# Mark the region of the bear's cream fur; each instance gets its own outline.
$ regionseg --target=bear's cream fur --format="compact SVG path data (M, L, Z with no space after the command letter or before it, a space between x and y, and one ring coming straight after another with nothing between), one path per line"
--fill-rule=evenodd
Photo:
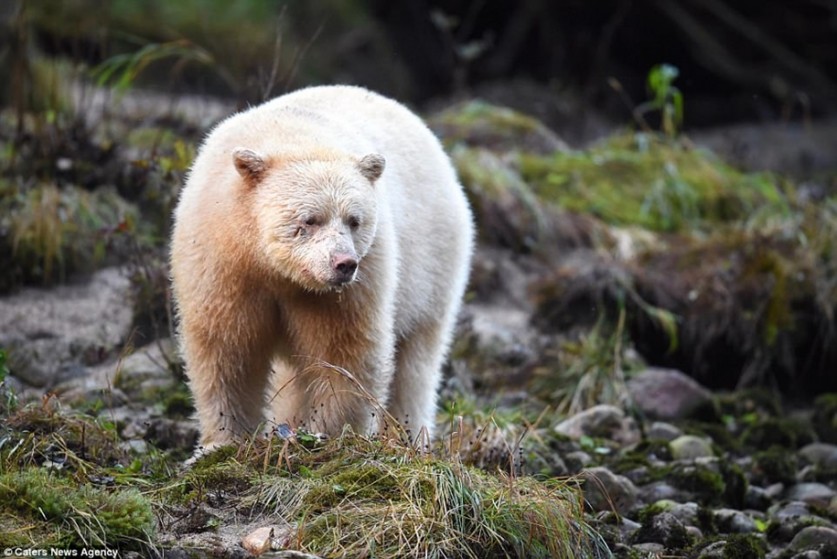
M180 324L180 342L201 428L201 446L213 447L254 432L264 420L334 435L347 423L359 432L372 433L383 427L382 408L414 435L432 436L440 371L448 348L468 275L474 235L471 211L450 162L436 138L416 116L396 102L358 87L334 86L303 89L227 118L208 135L196 158L176 209L171 255L174 292Z

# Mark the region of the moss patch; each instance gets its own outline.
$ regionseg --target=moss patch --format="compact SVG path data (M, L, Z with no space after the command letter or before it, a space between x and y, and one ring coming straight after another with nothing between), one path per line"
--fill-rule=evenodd
M532 185L540 197L570 211L593 214L608 223L618 225L635 225L655 231L675 231L705 227L719 223L727 223L744 218L757 208L770 208L771 212L782 213L786 208L779 184L767 175L743 174L724 164L708 152L697 149L686 142L674 141L650 134L637 133L616 136L589 150L578 152L557 153L551 156L524 155L520 162L523 179Z
M70 479L42 468L29 468L22 471L0 474L0 507L8 520L10 512L19 513L18 524L9 531L19 538L40 546L49 545L60 545L74 547L104 546L121 549L137 549L155 533L156 525L150 502L136 489L125 489L111 490L90 485L78 486ZM34 539L46 537L47 541Z

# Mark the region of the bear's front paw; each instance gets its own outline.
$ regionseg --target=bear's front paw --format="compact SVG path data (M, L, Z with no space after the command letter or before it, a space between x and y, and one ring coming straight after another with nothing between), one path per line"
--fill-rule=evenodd
M214 452L226 445L223 443L209 443L209 444L197 447L190 458L185 461L183 465L184 469L189 469L201 458Z

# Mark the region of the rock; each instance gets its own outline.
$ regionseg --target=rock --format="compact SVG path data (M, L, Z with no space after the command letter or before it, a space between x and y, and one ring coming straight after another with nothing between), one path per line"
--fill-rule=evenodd
M665 500L679 501L685 496L685 492L679 490L664 480L651 483L643 486L639 489L640 497L643 502L650 503Z
M837 494L833 489L821 483L813 482L799 483L789 487L785 493L785 498L794 501L801 501L808 504L824 508L828 507L831 501Z
M815 442L805 446L798 451L798 455L810 464L828 469L837 469L837 445L828 443Z
M647 439L655 439L667 441L671 441L677 438L683 434L679 428L666 422L657 421L652 423L646 432Z
M766 491L764 488L752 485L748 485L745 497L745 504L746 508L762 511L766 510L772 503L773 499Z
M294 550L283 550L271 554L271 559L322 559L320 556Z
M196 423L192 421L178 421L166 418L153 418L148 422L147 429L144 437L146 441L151 442L156 447L162 450L176 449L188 452L195 448L199 435Z
M714 517L719 532L726 533L752 533L757 531L757 524L751 517L741 511L725 508L714 510Z
M669 512L663 512L656 515L645 524L634 534L633 539L636 543L658 543L663 544L668 550L678 550L683 549L690 544L691 538L687 532L685 527L679 519Z
M817 515L811 513L807 504L800 501L791 501L780 505L775 505L769 509L768 515L772 528L770 532L772 541L781 542L789 542L800 531L804 528L810 526L826 526L830 523Z
M700 410L713 405L712 395L708 390L680 371L670 369L654 368L649 368L630 378L627 384L629 391L635 405L648 417L666 420L681 419L688 418Z
M710 441L704 438L692 435L683 435L670 442L670 448L673 459L678 460L694 460L700 458L713 457L714 453Z
M654 542L647 542L633 545L631 548L633 553L627 555L630 557L663 557L666 550L665 546L662 544Z
M640 440L640 433L633 419L626 416L621 409L611 405L600 404L579 413L559 423L554 429L558 433L576 439L586 436L604 438L619 442L624 445L634 444Z
M701 550L699 556L698 554L697 559L726 559L724 552L726 545L726 541L717 541L710 544Z
M434 115L429 122L430 127L441 137L468 145L484 147L500 152L522 150L529 153L548 154L569 149L566 143L552 131L535 118L509 108L490 104L479 100L475 100L456 105Z
M624 514L631 510L636 504L638 492L633 483L623 476L615 474L603 467L595 467L581 471L580 476L584 481L583 489L586 502L594 511L605 511L614 510L620 514Z
M697 525L698 519L699 507L697 503L691 502L685 503L675 503L666 511L672 514L677 518L686 526L692 526Z
M128 340L133 317L130 303L130 281L120 268L107 268L97 272L84 282L57 286L50 289L26 288L11 296L0 299L0 346L9 350L10 367L12 374L27 384L41 388L50 388L69 377L85 373L85 369L114 356L117 348Z
M815 548L832 550L837 549L837 530L829 527L821 526L808 526L799 531L793 538L789 545L789 549L799 551Z
M271 542L274 532L274 527L266 526L257 529L247 535L242 539L241 544L245 549L254 555L258 556L271 549Z
M576 473L589 466L594 462L593 457L588 453L582 450L578 450L566 454L563 458L566 466L570 472L574 472Z

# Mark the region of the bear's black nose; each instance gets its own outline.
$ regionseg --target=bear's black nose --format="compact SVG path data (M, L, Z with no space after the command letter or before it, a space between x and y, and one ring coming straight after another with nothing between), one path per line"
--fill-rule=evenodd
M338 255L332 258L332 268L335 273L335 281L338 283L346 283L352 280L358 265L357 259L350 255Z

